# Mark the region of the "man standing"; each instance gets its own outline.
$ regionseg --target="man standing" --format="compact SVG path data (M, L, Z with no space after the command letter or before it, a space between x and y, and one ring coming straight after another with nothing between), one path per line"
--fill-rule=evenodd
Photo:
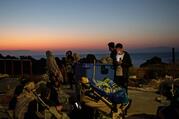
M66 52L65 63L65 65L67 73L67 77L68 81L70 84L70 88L73 89L74 77L74 59L73 54L71 50L70 50Z
M115 44L114 42L110 42L109 41L108 46L110 53L110 57L112 58L113 62L113 64L116 59L116 55Z
M114 62L115 74L115 80L114 78L115 84L116 82L119 86L123 87L126 91L128 94L128 86L129 68L130 67L132 66L132 62L130 56L128 52L124 51L123 46L121 43L118 43L116 46L116 58Z

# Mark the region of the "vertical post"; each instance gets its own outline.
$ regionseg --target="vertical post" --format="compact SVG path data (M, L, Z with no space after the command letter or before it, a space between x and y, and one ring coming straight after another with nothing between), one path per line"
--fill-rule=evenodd
M6 65L6 60L4 60L4 72L6 75L6 68L7 70Z
M175 64L175 48L172 48L172 63Z
M175 79L175 74L176 70L175 63L175 48L172 48L172 62L173 66L172 64L173 74L173 79Z
M11 75L14 75L14 63L12 59L11 62Z
M30 65L29 69L30 67L29 71L30 69L30 77L32 77L32 61L30 59L29 64L30 62L29 66Z
M20 61L21 73L21 77L23 77L23 60Z

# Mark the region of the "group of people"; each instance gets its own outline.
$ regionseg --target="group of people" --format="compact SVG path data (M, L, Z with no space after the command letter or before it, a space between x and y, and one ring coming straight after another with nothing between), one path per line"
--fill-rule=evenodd
M109 51L111 52L110 55L111 59L112 57L114 68L114 82L121 87L123 87L126 91L127 94L128 92L128 83L129 71L129 67L133 66L132 65L131 57L130 57L129 53L125 51L122 44L121 43L117 43L116 46L114 42L110 42L108 43Z
M62 112L64 104L60 98L61 94L64 93L61 87L61 86L64 81L64 77L61 70L57 64L56 60L54 56L51 51L46 51L47 61L47 69L48 79L44 80L39 78L38 82L33 81L33 79L25 79L21 80L21 82L16 88L13 97L9 103L9 110L11 110L13 114L13 118L18 119L37 119L44 118L49 119L54 118L54 117L58 119L69 119L69 118L66 113ZM43 80L41 83L40 79Z
M127 114L127 110L130 104L130 100L128 98L127 91L128 83L129 69L132 65L131 59L129 54L125 51L124 50L123 45L119 43L115 45L115 43L111 41L108 45L110 52L110 59L112 59L114 67L114 82L110 79L107 77L102 80L94 80L87 76L81 78L81 88L82 86L81 94L81 102L88 106L89 107L103 113L104 114L99 113L99 115L105 118L116 119L122 118ZM93 71L97 73L102 73L98 70L96 71L95 70ZM125 107L123 108L120 107Z
M48 81L47 81L44 89L40 91L40 96L39 96L41 103L45 102L45 103L51 107L55 107L57 111L61 112L63 106L60 102L59 97L59 92L61 89L61 85L66 79L63 78L67 78L71 88L74 86L72 86L75 72L74 67L75 63L77 63L80 59L78 55L77 54L73 54L71 50L66 52L66 57L63 58L62 61L65 68L65 74L63 71L59 66L57 63L55 58L51 51L47 51L46 54L47 58L47 62L48 76L49 77ZM39 103L39 99L38 99L37 95L32 94L35 92L36 88L35 83L24 80L24 82L22 79L22 83L18 86L16 88L13 98L9 104L9 109L14 110L14 118L22 119L37 118L36 113L37 103ZM115 72L115 76L114 81L117 84L121 87L125 88L127 93L128 77L128 71L130 66L132 66L130 55L123 49L123 45L119 43L115 45L112 41L108 45L111 53L110 56L112 58ZM42 104L41 106L42 107L40 111L44 111L44 110L49 108L47 107L43 107L44 105ZM62 119L67 119L69 118L66 114L64 115L63 113Z
M73 86L73 85L75 81L74 77L75 73L75 64L79 62L80 58L79 54L75 53L73 53L70 49L68 52L67 50L65 57L62 58L62 60L58 61L59 59L53 56L51 51L47 51L46 53L47 59L47 67L49 71L50 69L50 72L56 72L55 69L57 69L61 71L61 74L57 75L56 79L61 78L60 80L61 80L63 84L70 84L70 87L72 90Z

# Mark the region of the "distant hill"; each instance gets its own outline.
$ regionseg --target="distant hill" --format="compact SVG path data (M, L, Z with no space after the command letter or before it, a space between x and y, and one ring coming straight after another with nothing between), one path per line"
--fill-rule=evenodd
M128 52L133 53L153 53L172 52L172 47L149 47L145 48L133 48L129 49L131 48L126 49ZM32 54L34 55L45 54L45 51L39 51L23 50L0 50L0 54L7 55L13 55L17 56L24 55L32 55ZM91 50L73 50L71 51L76 52L82 54L107 54L109 53L108 49L104 49L103 51L103 49L99 50L93 49L89 49ZM66 51L62 51L58 50L60 51L54 51L55 54L65 54ZM179 52L179 47L175 48L175 51L178 52Z
M36 55L45 54L46 51L38 51L24 50L0 50L0 54L7 55L13 55L17 56L22 55L34 55L35 54ZM106 54L110 52L107 50L100 50L92 49L90 50L73 50L71 51L75 53L86 54ZM66 51L56 50L58 51L53 51L53 53L57 55L57 54L61 54L62 55L63 54L64 55L67 50Z
M21 53L26 52L24 53L31 52L33 51L29 50L0 50L1 53Z
M29 56L36 53L35 51L27 50L0 50L0 54L4 55L4 56L8 55L15 56Z
M130 52L135 53L147 53L160 52L158 53L165 52L172 52L172 47L150 47L146 48L139 48L133 49L129 49ZM174 49L176 50L174 51L179 52L179 48L178 47Z

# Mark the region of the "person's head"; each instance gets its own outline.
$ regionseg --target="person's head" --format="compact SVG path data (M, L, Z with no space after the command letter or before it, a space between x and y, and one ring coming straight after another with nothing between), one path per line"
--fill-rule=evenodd
M67 56L72 56L72 51L70 50L66 52L66 56L69 57Z
M31 91L35 89L35 83L34 82L30 82L28 83L24 86L24 90L25 88L27 91Z
M81 82L82 87L90 88L88 87L90 87L90 83L88 78L86 77L81 77L80 84Z
M124 50L123 49L123 45L121 43L117 43L119 44L116 44L116 49L117 53L122 54Z
M47 50L49 51L46 51L46 56L49 57L53 55L51 51Z
M29 81L29 80L23 77L20 81L21 84L24 85L28 83Z
M81 77L80 83L81 82L83 84L88 84L89 83L89 79L86 77Z
M115 48L115 43L113 42L109 42L108 45L109 51L113 51Z
M78 62L80 59L80 55L78 53L74 53L73 56L75 61Z

